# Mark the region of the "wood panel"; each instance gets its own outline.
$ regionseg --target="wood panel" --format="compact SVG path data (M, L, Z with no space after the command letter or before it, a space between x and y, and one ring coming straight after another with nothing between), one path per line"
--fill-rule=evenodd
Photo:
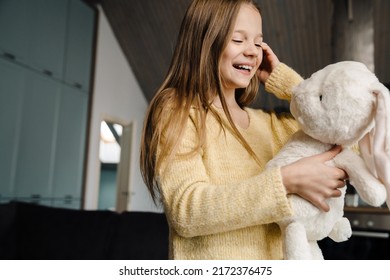
M167 71L170 61L181 21L187 7L191 0L136 0L132 1L124 0L101 0L100 2L119 42L134 72L147 99L150 100L161 83ZM280 59L298 71L302 76L307 77L321 68L335 61L332 54L338 50L333 48L332 35L332 29L334 17L334 2L339 0L323 0L319 1L307 0L256 0L262 9L263 23L263 30L266 42L270 44ZM383 82L390 82L390 70L386 63L390 58L390 54L387 50L390 40L389 23L390 1L384 0L373 0L374 9L375 68L378 76ZM271 95L261 94L253 107L275 108L273 107L287 106L285 102L276 101Z

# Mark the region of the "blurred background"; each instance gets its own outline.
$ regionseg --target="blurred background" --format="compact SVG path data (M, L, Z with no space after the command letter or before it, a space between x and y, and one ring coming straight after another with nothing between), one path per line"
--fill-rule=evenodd
M387 63L390 58L390 54L387 50L390 42L390 2L385 0L280 0L256 0L262 10L264 41L270 45L281 60L306 77L328 64L342 60L355 60L363 62L376 73L379 79L384 83L390 83L390 71ZM134 72L146 97L150 100L163 78L169 64L181 20L190 0L173 0L165 1L153 0L139 1L117 0L90 1L100 3L108 19L129 63L133 66ZM270 98L260 96L260 100L254 106L268 109L280 103Z

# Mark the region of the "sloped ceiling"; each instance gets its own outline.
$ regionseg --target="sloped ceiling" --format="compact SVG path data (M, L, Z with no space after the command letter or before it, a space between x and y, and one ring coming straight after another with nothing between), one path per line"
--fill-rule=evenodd
M151 99L163 80L168 69L182 18L191 0L105 0L95 1L90 1L101 5L108 19L129 63L132 68L147 99ZM334 53L338 51L333 48L332 32L334 9L334 2L343 0L256 0L262 9L264 40L270 45L281 60L296 70L305 77L328 64L334 62ZM390 61L390 54L387 50L390 42L390 0L372 0L375 32L375 72L383 83L390 83L390 68L386 62ZM286 104L276 100L267 94L261 94L254 106L268 109L280 106L286 106ZM367 0L344 0L345 5L358 4L359 1L369 1Z

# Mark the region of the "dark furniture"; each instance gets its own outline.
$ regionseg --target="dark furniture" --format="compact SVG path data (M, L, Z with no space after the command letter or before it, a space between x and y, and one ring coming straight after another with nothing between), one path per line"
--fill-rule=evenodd
M168 228L165 215L161 213L139 212L127 212L119 213L108 211L75 210L49 207L19 202L11 202L6 204L0 204L0 259L17 260L27 260L31 259L46 260L53 260L57 259L66 260L122 260L168 259Z

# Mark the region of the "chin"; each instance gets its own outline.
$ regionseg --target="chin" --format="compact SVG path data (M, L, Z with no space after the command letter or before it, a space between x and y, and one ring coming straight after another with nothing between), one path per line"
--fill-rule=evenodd
M235 87L238 88L244 88L248 87L250 83L250 79L248 80L238 80L234 82Z
M241 83L237 84L237 87L235 88L247 88L248 87L250 83L248 82L246 83Z
M247 88L249 86L251 79L239 80L238 79L234 80L233 79L229 81L231 82L224 84L228 87L226 88L232 88L236 89L243 88Z

